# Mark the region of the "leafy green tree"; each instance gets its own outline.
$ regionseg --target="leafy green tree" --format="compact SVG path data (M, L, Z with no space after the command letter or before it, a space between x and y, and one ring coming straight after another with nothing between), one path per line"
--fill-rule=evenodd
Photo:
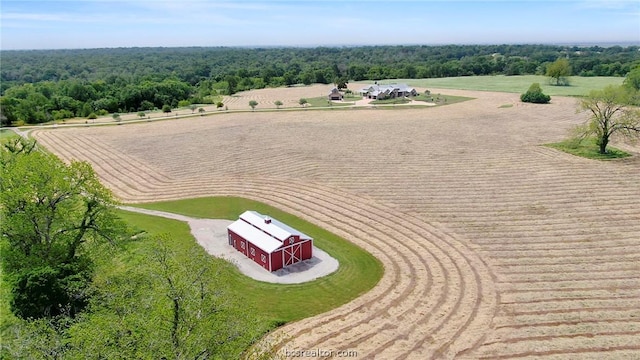
M192 115L198 107L196 106L198 105L192 104L188 106L190 107L188 108L192 111Z
M20 101L15 98L4 96L0 97L0 126L10 126L15 123L19 120L15 111Z
M551 97L543 93L539 83L533 83L529 88L526 93L522 94L520 98L522 102L539 103L545 104L550 102Z
M163 104L162 110L166 115L167 117L170 112L171 114L172 109L170 105L166 104L164 106Z
M92 261L87 257L82 255L56 264L45 264L32 267L27 266L11 275L14 280L10 305L13 312L18 316L24 319L34 319L61 315L73 317L87 305L90 295L90 284L93 273Z
M138 112L137 116L141 118L141 119L145 117L146 117L146 113L143 111L139 111L141 112Z
M148 100L143 100L140 105L139 110L147 111L149 110L153 110L155 107L154 103Z
M605 155L607 147L612 136L616 134L626 137L640 137L640 111L636 108L632 108L629 104L631 100L632 93L624 86L610 86L598 91L593 91L584 99L580 103L579 109L590 113L589 120L583 125L577 129L578 136L583 139L594 136L599 147L599 152Z
M205 114L204 113L207 111L203 108L201 106L198 110L198 112L199 112L201 116Z
M258 102L254 100L250 100L252 101L249 101L249 106L253 109L251 110L255 110L255 108L258 104Z
M568 78L571 74L571 68L568 59L564 58L558 58L557 60L547 66L546 71L546 75L555 81L555 85L568 85L569 83Z
M10 325L10 332L12 336L3 337L2 357L9 359L60 359L65 358L68 342L65 338L64 331L60 331L66 324L65 318L45 318L26 321L20 321Z
M301 81L304 85L308 85L312 84L315 79L315 76L313 72L309 70L304 72L300 75L300 79Z
M112 115L112 119L113 117L114 121L119 122L122 120L119 113L115 113L113 114Z
M623 83L629 90L634 95L631 101L632 105L640 105L640 66L638 66L633 69L627 74Z
M337 77L339 78L334 79L334 83L337 89L340 90L347 89L348 84L348 80L347 79L342 77Z
M227 85L226 89L227 95L232 95L236 93L238 84L238 80L237 76L229 75L225 77L225 81Z
M307 99L305 98L301 98L298 103L303 107L305 107L308 103Z
M257 324L255 315L246 310L247 304L229 296L229 289L219 272L225 271L220 262L213 262L206 253L197 247L187 251L170 246L173 240L164 235L145 240L147 246L138 254L147 260L143 266L121 271L96 281L97 292L92 301L94 313L88 318L88 322L74 325L71 343L74 358L91 358L98 353L107 358L225 359L230 358L241 358L242 351L267 329Z
M220 101L216 103L216 107L217 109L221 109L224 105L224 103Z
M68 165L52 155L36 150L35 144L20 138L5 144L0 155L0 225L3 257L2 266L9 279L12 295L11 308L17 316L34 318L59 315L72 316L84 307L89 296L88 289L92 271L92 262L87 256L85 245L102 240L115 241L125 230L113 211L115 201L112 195L100 182L88 163L75 161Z
M295 84L297 80L297 76L294 72L290 71L287 71L283 76L284 85L289 86L293 85Z
M277 109L281 108L279 107L283 105L283 102L279 100L277 100L273 103L276 105Z
M97 114L95 112L91 112L88 116L87 118L91 120L93 120L97 119Z

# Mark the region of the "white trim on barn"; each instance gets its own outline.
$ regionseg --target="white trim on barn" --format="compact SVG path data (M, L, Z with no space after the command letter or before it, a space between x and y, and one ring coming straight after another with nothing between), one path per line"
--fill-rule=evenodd
M228 229L245 239L251 239L251 242L264 251L268 253L271 253L282 245L282 242L279 241L271 236L256 228L250 224L242 220L238 220L228 226Z

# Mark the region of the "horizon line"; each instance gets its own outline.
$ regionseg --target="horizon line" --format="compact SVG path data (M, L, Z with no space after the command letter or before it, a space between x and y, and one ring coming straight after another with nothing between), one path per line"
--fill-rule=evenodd
M525 45L574 46L585 47L596 46L607 47L620 46L625 47L640 46L640 41L578 41L574 42L535 42L511 43L507 42L499 43L428 43L409 43L387 44L319 44L297 45L195 45L173 46L163 46L159 45L153 46L108 46L102 47L54 48L24 48L6 49L0 48L0 51L48 51L89 50L124 49L165 49L206 48L252 49L269 48L273 49L284 48L348 48L367 47L422 46L431 47L456 45L457 46L491 46L514 45Z

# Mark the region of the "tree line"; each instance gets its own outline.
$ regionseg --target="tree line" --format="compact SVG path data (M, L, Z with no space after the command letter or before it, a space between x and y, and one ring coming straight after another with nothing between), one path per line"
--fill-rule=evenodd
M87 117L93 113L133 112L159 109L166 105L176 107L181 101L196 104L215 103L220 95L253 89L316 83L328 84L349 81L430 78L503 74L510 75L545 74L547 66L560 58L567 59L575 76L624 76L634 67L640 64L640 46L587 47L544 45L459 45L425 46L409 46L320 47L314 48L137 48L57 50L1 51L3 66L0 72L1 116L4 126L16 123L39 123L72 117Z

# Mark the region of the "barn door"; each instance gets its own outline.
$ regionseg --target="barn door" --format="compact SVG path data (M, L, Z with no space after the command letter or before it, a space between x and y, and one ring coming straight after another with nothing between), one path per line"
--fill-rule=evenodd
M284 265L285 266L293 264L298 262L301 261L302 257L302 248L300 244L296 244L296 245L283 249Z

